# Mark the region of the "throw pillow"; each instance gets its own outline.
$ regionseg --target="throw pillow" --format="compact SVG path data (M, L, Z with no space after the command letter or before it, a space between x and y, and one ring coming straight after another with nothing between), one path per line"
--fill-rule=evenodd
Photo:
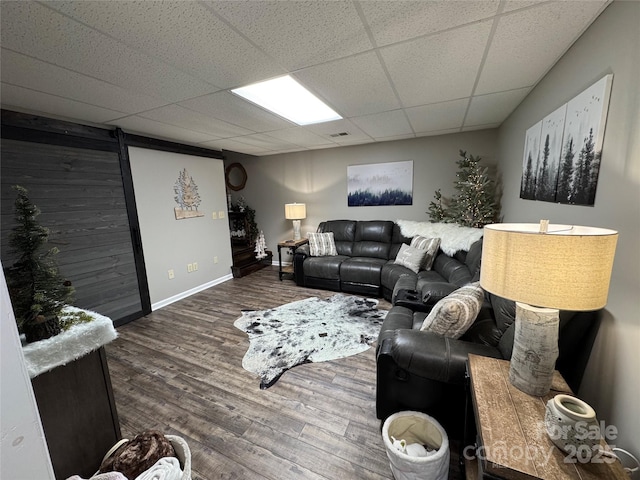
M427 252L426 250L415 248L403 243L401 246L394 263L402 265L417 273L419 272L420 268L424 261L424 258Z
M333 256L337 255L333 232L319 233L313 233L309 232L307 235L309 240L310 254L312 256Z
M412 247L422 249L427 251L422 266L421 264L421 269L426 270L430 270L432 266L441 243L441 238L428 238L421 236L416 236L412 238L410 245Z
M433 332L440 335L456 339L461 337L469 328L475 320L479 312L483 302L484 292L478 281L464 286L456 290L438 302L424 320L421 330Z

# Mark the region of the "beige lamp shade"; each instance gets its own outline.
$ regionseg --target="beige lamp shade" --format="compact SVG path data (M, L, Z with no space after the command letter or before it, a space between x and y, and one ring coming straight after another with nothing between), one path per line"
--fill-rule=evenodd
M285 204L285 218L291 220L300 220L306 218L306 205L303 203L293 203L289 204Z
M480 284L485 290L502 297L536 306L564 310L585 311L603 308L606 304L618 233L609 229L563 225L549 225L547 233L541 233L539 224L492 224L484 227L484 234Z

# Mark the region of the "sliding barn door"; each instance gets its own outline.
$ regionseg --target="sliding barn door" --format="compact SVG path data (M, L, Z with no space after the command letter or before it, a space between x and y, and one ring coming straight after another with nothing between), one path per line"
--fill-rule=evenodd
M42 211L38 222L50 230L49 245L60 248L57 260L61 274L72 282L75 289L75 306L96 311L111 318L117 324L142 316L146 285L140 285L136 264L136 238L140 232L132 231L127 210L118 144L114 139L113 145L105 144L100 150L90 146L80 147L45 142L41 139L30 141L6 137L3 132L1 147L1 255L3 266L9 266L15 259L6 242L14 224L14 201L16 196L12 186L20 185L28 189L30 198Z

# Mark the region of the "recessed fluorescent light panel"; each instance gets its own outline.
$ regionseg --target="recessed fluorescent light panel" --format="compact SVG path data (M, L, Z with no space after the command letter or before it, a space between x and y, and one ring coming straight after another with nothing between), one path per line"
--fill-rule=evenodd
M337 120L343 118L291 77L289 75L230 90L231 92L244 98L299 125L306 125Z

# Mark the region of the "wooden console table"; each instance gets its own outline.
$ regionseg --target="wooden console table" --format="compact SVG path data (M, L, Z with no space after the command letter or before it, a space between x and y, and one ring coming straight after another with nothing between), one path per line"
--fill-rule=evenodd
M472 471L473 467L467 466L467 478L500 479L514 480L537 479L628 480L621 463L602 456L603 463L570 463L566 461L567 455L555 446L548 437L544 424L546 402L559 393L573 394L560 374L556 370L550 392L542 397L531 396L517 389L508 381L509 361L469 354L468 371L478 438L477 444L478 450L477 475Z

